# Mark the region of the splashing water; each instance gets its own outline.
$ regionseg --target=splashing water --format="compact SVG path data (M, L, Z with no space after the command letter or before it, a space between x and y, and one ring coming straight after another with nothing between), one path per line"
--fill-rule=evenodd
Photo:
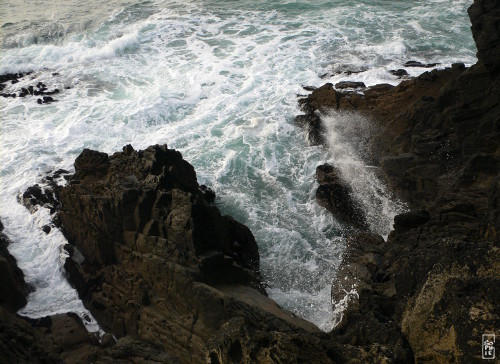
M386 238L392 228L394 216L406 211L407 207L404 203L395 198L385 185L378 177L376 173L377 167L366 165L366 152L364 148L371 133L371 125L368 119L356 113L344 112L340 113L332 111L321 118L326 128L327 143L331 154L330 160L339 170L342 176L352 189L352 196L364 212L369 229L373 232L381 235Z

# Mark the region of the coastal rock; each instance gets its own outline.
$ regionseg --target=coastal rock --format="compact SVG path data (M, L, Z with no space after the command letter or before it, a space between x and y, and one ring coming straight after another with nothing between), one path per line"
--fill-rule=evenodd
M9 239L3 232L4 226L0 220L0 305L14 312L26 305L27 301L26 296L29 291L29 287L25 284L23 272L17 267L16 260L9 252L7 248L10 243Z
M408 76L408 72L404 69L399 69L395 70L389 70L389 73L395 76L401 77Z
M345 89L350 88L354 89L361 88L365 88L366 86L363 82L347 81L343 81L335 84L335 88L338 89Z
M394 229L397 231L403 231L408 229L417 227L425 223L430 220L430 215L428 211L422 210L417 212L412 211L395 216L394 221Z
M300 115L296 116L295 121L297 124L305 128L306 128L307 132L308 138L310 145L321 145L325 143L324 131L323 130L323 125L318 115L314 113L310 113L312 114Z
M325 129L318 113L326 112L330 109L336 109L338 106L338 102L340 95L340 93L334 89L331 82L313 90L311 94L304 98L298 100L301 110L307 114L296 116L295 121L297 124L307 129L309 143L312 145L321 145L326 143L325 133Z
M477 55L479 60L488 70L495 78L500 71L500 64L498 60L500 59L500 42L498 25L500 21L500 11L498 4L495 0L485 0L481 1L477 1L467 10L472 23L471 31L478 50Z
M302 110L308 114L310 114L317 110L322 111L326 110L329 108L337 108L338 101L337 98L337 91L333 87L332 83L328 83L312 91L312 92L308 97L303 99L299 99L299 104Z
M494 307L499 298L498 291L490 289L500 283L498 260L498 225L499 207L498 196L500 137L500 82L497 69L499 56L492 58L497 49L499 36L498 19L500 4L485 0L476 0L469 10L474 37L478 45L478 63L467 70L462 64L455 64L450 68L432 71L393 87L366 90L363 95L346 95L340 100L339 110L354 110L370 117L378 132L372 136L369 146L373 155L377 156L388 184L411 205L412 211L394 217L394 228L386 242L357 235L350 238L339 272L339 278L332 286L333 302L341 304L342 293L356 285L357 291L335 332L346 340L360 337L355 327L363 327L366 332L392 327L392 338L404 336L417 362L456 363L481 362L481 333L493 332L500 324L500 316Z
M32 96L43 96L37 99L37 103L40 104L50 103L58 100L53 99L50 95L58 94L60 90L56 88L50 91L48 89L46 84L40 81L35 85L30 85L26 87L21 87L20 90L13 88L16 92L0 93L0 96L7 98L11 97L14 98L18 97L23 98L29 95ZM9 80L11 85L19 83L22 78L33 73L32 71L24 73L17 73L0 75L0 92L6 88L6 84ZM17 90L18 92L16 95Z
M210 188L205 185L201 185L199 188L201 192L202 192L204 196L206 201L209 203L214 203L215 201L216 195L214 191Z
M75 162L75 175L70 179L77 182L64 186L58 195L61 205L58 213L64 234L72 245L68 250L72 258L66 259L65 270L85 304L105 330L120 338L128 337L141 342L145 340L165 350L181 362L261 362L307 358L315 362L331 362L327 347L332 347L315 326L288 313L265 296L260 280L258 249L250 230L230 217L221 215L217 208L207 202L206 195L198 185L193 167L182 159L180 152L158 145L137 152L129 145L111 156L96 151L84 150ZM308 349L303 353L298 351L298 347Z
M336 317L340 322L331 333L332 338L345 345L345 349L351 350L354 355L345 362L351 363L409 363L415 361L412 349L397 323L393 318L396 304L395 289L391 282L379 273L385 268L383 258L388 245L381 236L367 232L356 232L348 237L344 257L332 286L332 302L335 308L343 312L341 317Z
M366 228L366 224L364 215L361 209L352 197L352 190L348 184L343 180L338 169L333 166L328 164L317 166L316 172L316 176L319 186L316 192L316 197L318 204L326 208L338 219L347 224L357 228Z
M425 64L418 61L416 61L410 60L412 61L408 61L403 65L406 67L414 67L431 68L436 66L440 64L438 63L431 63Z
M442 70L432 70L396 86L382 85L370 87L361 94L336 92L337 105L315 101L314 110L332 106L339 112L359 113L371 119L374 131L368 143L369 152L377 160L386 183L411 207L410 211L395 217L394 226L386 241L365 235L350 236L338 276L332 287L332 300L336 306L350 303L333 335L342 343L351 343L352 350L371 359L366 349L377 345L397 347L395 357L402 362L468 363L481 361L481 334L494 331L500 324L500 318L495 306L499 293L490 288L499 285L498 247L499 241L500 115L499 42L500 36L499 19L500 3L488 0L476 0L469 10L473 35L478 47L478 63L468 69L460 62ZM404 66L433 67L437 65L412 62ZM309 97L300 104L311 106ZM356 292L346 295L355 286Z

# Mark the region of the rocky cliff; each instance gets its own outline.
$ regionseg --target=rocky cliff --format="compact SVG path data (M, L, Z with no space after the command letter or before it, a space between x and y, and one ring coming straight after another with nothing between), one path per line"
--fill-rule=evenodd
M387 241L367 232L352 235L332 292L334 302L340 302L342 290L357 286L359 298L353 297L343 321L335 331L341 341L351 343L354 337L368 345L380 343L379 337L401 332L408 341L417 362L450 362L471 363L481 361L481 334L496 332L500 326L498 306L500 277L498 222L498 189L500 174L500 82L499 73L500 5L497 1L476 0L469 10L473 36L477 44L478 63L467 69L460 63L446 69L427 72L415 79L404 81L397 86L379 85L366 89L363 93L338 91L330 83L322 86L300 102L306 114L298 117L299 124L309 123L310 140L321 140L320 135L325 128L320 113L349 113L369 118L375 130L367 144L370 163L378 164L380 173L386 182L411 208L410 212L395 217L394 228ZM341 194L331 195L329 205L346 198Z
M224 216L209 201L214 197L208 188L198 185L193 167L182 159L180 152L157 145L138 152L128 145L113 156L85 149L75 162L75 173L68 184L58 192L59 204L58 218L69 241L71 258L66 261L65 269L87 307L105 330L118 338L127 337L156 344L181 362L199 363L293 361L311 359L318 362L331 360L315 326L281 309L266 296L260 281L258 248L250 230L228 216Z

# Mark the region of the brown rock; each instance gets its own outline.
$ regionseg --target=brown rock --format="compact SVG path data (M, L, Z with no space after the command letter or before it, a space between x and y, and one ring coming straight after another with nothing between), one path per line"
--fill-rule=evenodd
M77 183L64 186L59 195L61 206L58 214L68 240L75 246L69 250L72 258L67 260L65 268L86 305L104 329L120 339L109 350L116 355L136 356L135 348L125 352L120 340L127 337L137 342L152 343L181 361L205 362L209 359L215 362L228 360L246 362L277 360L288 361L292 358L312 358L313 362L331 362L325 351L317 348L332 345L321 339L317 328L283 310L262 294L259 272L259 257L256 243L249 229L227 216L222 216L216 207L209 204L199 187L192 166L182 159L181 154L164 146L153 146L138 152L127 145L123 151L110 157L102 153L85 150L75 164ZM302 355L294 346L298 344L311 349Z

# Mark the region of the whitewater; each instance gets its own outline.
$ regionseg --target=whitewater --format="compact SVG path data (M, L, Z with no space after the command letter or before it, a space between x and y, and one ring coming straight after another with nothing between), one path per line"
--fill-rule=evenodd
M33 215L17 202L17 196L49 172L60 168L72 171L74 160L85 147L113 154L128 143L138 150L159 142L180 151L195 168L199 182L216 190L218 208L248 226L257 238L261 257L261 270L271 299L328 332L334 323L329 291L344 250L346 228L315 202L315 167L326 162L335 163L352 185L355 197L366 211L371 230L384 236L390 232L393 216L406 208L389 192L359 150L359 135L368 131L365 120L333 114L323 115L328 129L328 146L309 146L306 133L293 122L298 113L297 96L307 94L302 87L346 80L363 81L367 86L382 83L398 84L401 80L387 72L411 60L448 66L454 62L476 63L475 50L465 10L472 1L293 1L152 1L68 2L2 0L0 74L23 71L34 71L17 84L7 84L6 93L40 82L61 90L53 104L38 105L35 97L1 99L0 152L1 177L0 216L13 243L8 247L25 274L27 282L35 288L20 314L34 318L73 310L90 321L89 330L97 330L97 326L63 276L65 238L56 228L45 234L40 228L51 221L49 211L42 208ZM427 70L422 68L406 68L413 77Z

